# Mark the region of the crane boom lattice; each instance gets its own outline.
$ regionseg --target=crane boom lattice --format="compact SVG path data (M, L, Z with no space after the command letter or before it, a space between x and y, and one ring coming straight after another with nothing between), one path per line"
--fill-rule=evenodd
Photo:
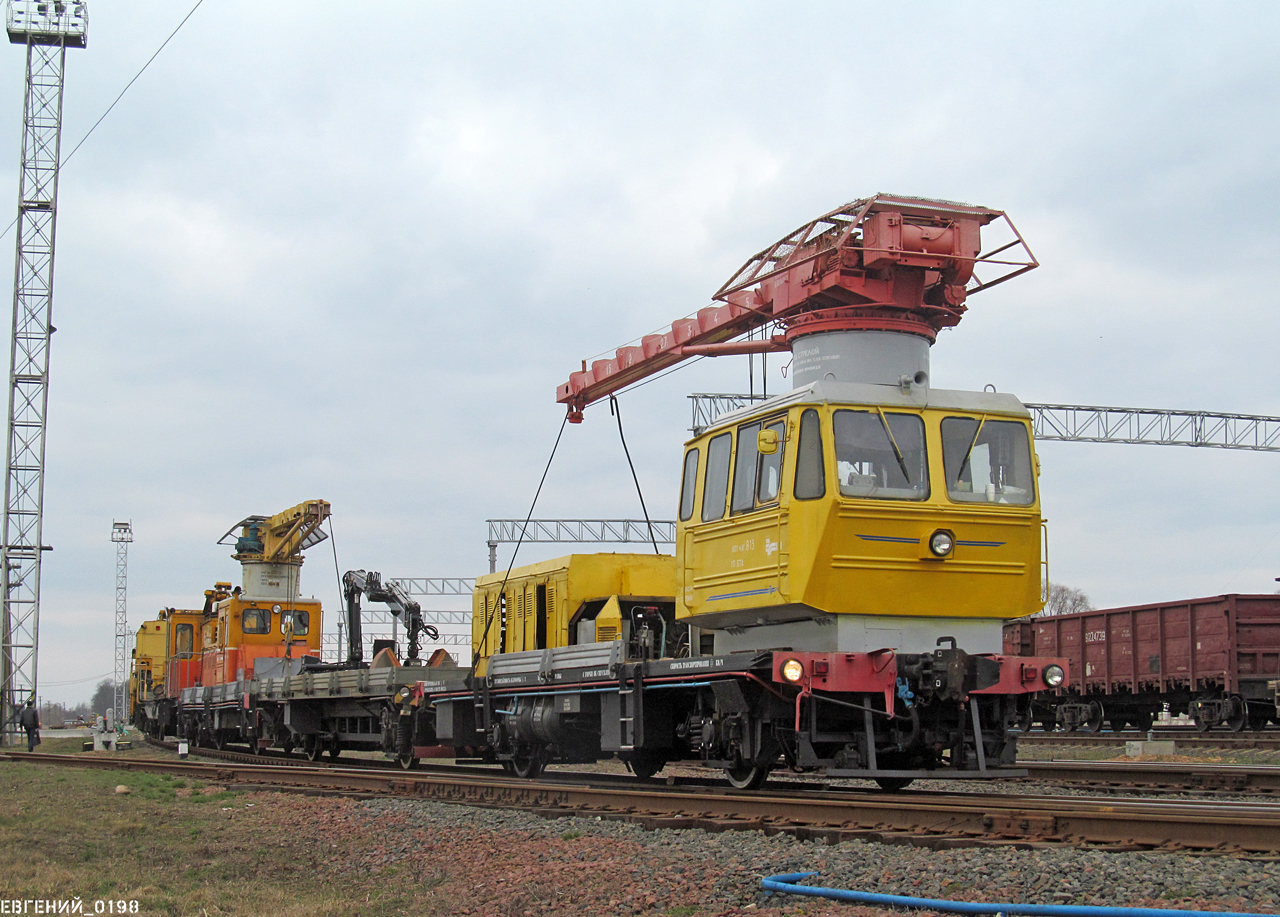
M87 41L87 13L84 2L49 3L9 0L6 26L11 43L27 48L15 265L3 537L0 553L2 619L0 623L0 725L6 745L20 740L17 712L26 699L36 694L46 420L57 204L65 56L66 48L84 48Z

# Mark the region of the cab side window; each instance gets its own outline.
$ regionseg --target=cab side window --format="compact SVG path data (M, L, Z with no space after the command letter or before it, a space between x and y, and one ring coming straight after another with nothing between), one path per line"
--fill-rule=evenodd
M738 448L735 466L731 512L736 513L744 512L777 501L781 480L785 418L779 418L766 423L758 421L738 428ZM762 428L774 432L778 442L778 450L771 454L763 454L758 451L758 439Z
M764 429L775 432L778 445L777 450L771 454L761 454L756 497L757 506L774 502L778 499L781 480L785 424L785 420L778 420L767 425Z
M190 655L193 651L193 625L189 623L178 623L175 628L175 653L180 655L183 654Z
M795 498L805 500L825 497L825 469L821 425L818 411L808 408L802 415L799 430L794 487Z
M304 610L297 610L290 612L284 612L282 615L282 628L287 621L291 620L293 625L293 630L292 632L294 636L307 636L309 628L309 612Z
M686 522L691 518L694 507L696 476L698 467L699 451L696 447L686 453L682 478L679 519Z
M762 425L758 422L739 427L731 511L737 513L753 508L758 462L757 438Z
M708 448L708 457L704 488L701 518L705 522L718 520L724 517L729 480L729 469L732 434L727 433L714 437L710 442Z
M242 611L241 622L243 632L247 634L265 634L270 633L270 614L266 609L247 608Z

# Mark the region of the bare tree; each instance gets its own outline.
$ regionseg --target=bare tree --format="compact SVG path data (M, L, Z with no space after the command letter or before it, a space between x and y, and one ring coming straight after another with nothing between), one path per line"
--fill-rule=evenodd
M1040 614L1047 616L1068 614L1092 610L1094 606L1089 598L1082 590L1067 586L1063 584L1049 584L1044 608Z
M90 702L93 713L105 713L106 709L114 705L114 679L104 679L97 686Z

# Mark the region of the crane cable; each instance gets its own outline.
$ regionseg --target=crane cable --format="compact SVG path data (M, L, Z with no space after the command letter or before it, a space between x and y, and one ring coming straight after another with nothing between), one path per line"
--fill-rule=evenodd
M617 397L611 393L609 397L610 413L616 418L619 435L637 491L649 534L656 554L661 554L657 544L652 523L649 516L638 477L627 446L623 430L620 407Z
M567 412L562 423L528 512L515 547L510 563L498 592L499 601L502 601L507 583L513 568L517 554L523 542L530 521L568 420ZM492 622L498 617L499 609L495 604L494 613L491 617L485 608L486 620L485 627L473 653L471 665L473 670L478 662L485 646Z
M333 525L332 514L327 519L329 526L329 537L333 554L335 574L339 592L339 598L338 607L345 610L346 606L346 595L339 564ZM343 656L341 639L338 641L338 662L342 661ZM351 636L348 634L348 644Z

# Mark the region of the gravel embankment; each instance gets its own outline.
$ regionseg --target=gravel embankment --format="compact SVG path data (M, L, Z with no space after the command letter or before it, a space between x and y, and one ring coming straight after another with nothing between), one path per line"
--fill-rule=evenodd
M763 913L873 915L881 910L793 896L768 896L759 889L761 876L820 869L818 884L906 895L983 901L1168 907L1274 912L1280 902L1280 870L1275 862L1166 853L1122 853L1070 848L1039 849L975 848L941 852L915 847L853 842L830 846L756 832L646 831L635 825L592 818L543 819L531 814L398 799L310 799L300 805L296 797L286 803L260 805L254 820L294 845L328 849L319 864L322 873L341 883L343 876L367 876L407 870L454 902L453 913L476 915L611 914L740 915Z

